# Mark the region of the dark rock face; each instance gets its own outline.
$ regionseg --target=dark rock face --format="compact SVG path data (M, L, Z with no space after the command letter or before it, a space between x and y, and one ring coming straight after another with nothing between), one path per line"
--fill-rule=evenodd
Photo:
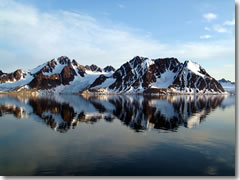
M0 83L4 83L9 80L9 78L8 74L5 74L5 73L1 75L0 78Z
M93 64L89 67L91 71L102 72L102 69L97 66L98 65Z
M69 84L69 82L74 80L74 76L75 76L77 75L72 66L73 65L68 65L70 66L65 66L62 71L61 74L61 80L63 85L65 85Z
M42 89L50 89L62 84L65 85L69 84L69 82L73 81L75 76L77 75L72 66L70 64L69 66L65 66L60 74L54 74L49 76L45 75L41 74L43 73L38 73L30 83L29 85L31 88Z
M23 75L23 78L26 74L22 72L23 71L19 69L14 72L12 73L3 73L1 70L0 75L0 83L4 83L8 81L16 81L20 80Z
M41 73L39 72L44 72L48 73L52 72L55 67L56 67L57 63L58 62L54 59L50 61L49 61L46 66L43 67L41 71L38 72Z
M16 80L20 80L22 75L22 70L16 70L13 74L13 76L15 79Z
M80 74L80 76L84 77L84 76L86 69L84 66L80 65L78 67L78 74Z
M156 65L154 65L150 66L152 72L156 74L158 76L159 76L167 70L165 69L168 69L174 72L177 72L178 71L180 62L175 58L158 58L160 59L156 59L155 62Z
M91 84L90 88L97 86L103 83L107 78L106 76L102 75L101 75Z
M66 56L60 56L62 57L58 58L59 63L63 65L64 64L70 65L71 64L71 60Z
M76 60L74 58L72 61L72 65L76 67L77 70L76 74L77 72L80 76L84 77L85 71L87 70L85 66L78 64Z
M105 71L103 72L113 72L111 71L115 72L116 71L114 67L110 66L106 66L103 70Z
M54 74L50 76L46 76L41 73L37 74L34 78L29 84L30 88L43 89L41 90L49 89L53 88L61 84L61 78L59 74Z
M87 70L92 70L89 68L91 67L87 65L83 67Z

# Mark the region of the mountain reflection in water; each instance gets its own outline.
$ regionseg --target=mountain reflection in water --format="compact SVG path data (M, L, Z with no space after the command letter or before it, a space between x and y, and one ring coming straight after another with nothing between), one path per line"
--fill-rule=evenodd
M86 97L71 95L64 95L53 98L49 98L45 97L37 98L36 97L26 98L18 96L0 96L0 116L4 116L6 114L11 114L18 118L24 118L30 116L37 116L40 121L45 123L49 127L59 132L66 132L70 129L74 129L78 125L83 122L88 123L96 123L100 120L111 122L115 120L121 120L123 124L138 132L153 128L168 131L176 131L180 125L188 128L192 128L197 126L204 120L206 116L223 103L227 96L162 96L158 97L146 96L94 96ZM226 105L222 105L223 109Z

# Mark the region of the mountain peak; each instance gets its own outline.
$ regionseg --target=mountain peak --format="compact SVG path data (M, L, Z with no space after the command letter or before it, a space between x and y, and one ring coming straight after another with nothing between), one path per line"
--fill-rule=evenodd
M94 64L93 63L90 67L90 70L93 71L98 72L102 72L102 69L96 65Z
M218 81L227 82L229 81L224 78L223 78Z
M74 66L78 66L79 65L77 61L74 59L73 58L72 63Z
M141 63L145 60L149 58L139 56L135 56L134 58L129 61L129 63L136 62L137 63Z
M198 63L191 60L186 60L184 63L185 66L188 67L199 68L200 66Z
M206 73L205 69L204 69L197 63L193 61L189 60L188 60L184 62L184 67L191 71L197 75L201 76L202 77L206 76L204 75L208 76L210 75Z
M104 71L105 72L115 72L116 70L113 66L109 65L111 66L107 66L103 69Z
M65 56L60 56L62 57L57 58L58 62L63 65L64 64L71 64L71 61L69 57ZM54 60L55 60L55 59L54 58Z

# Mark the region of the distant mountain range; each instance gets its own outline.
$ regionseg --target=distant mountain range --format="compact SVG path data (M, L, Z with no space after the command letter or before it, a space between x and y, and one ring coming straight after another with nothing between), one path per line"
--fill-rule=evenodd
M185 61L184 63L180 63L176 58L167 58L151 59L137 56L124 64L117 70L110 65L102 69L96 65L86 66L80 65L75 59L71 60L66 56L61 56L61 57L53 59L29 71L20 70L20 69L12 73L4 73L0 70L0 92L23 92L46 93L77 93L112 94L130 94L184 94L222 94L226 93L222 85L223 80L217 81L206 72L206 70L196 63L191 61Z
M232 82L223 78L218 81L222 86L225 90L226 91L231 93L235 93L235 82Z
M234 85L235 87L235 82L232 82L223 78L219 80L218 81L218 82L224 85L224 84L227 85Z

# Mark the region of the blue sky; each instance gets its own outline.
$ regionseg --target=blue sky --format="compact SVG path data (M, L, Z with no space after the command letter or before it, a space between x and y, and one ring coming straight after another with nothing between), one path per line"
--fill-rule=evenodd
M205 68L209 74L218 79L223 77L235 81L235 22L234 18L235 12L235 2L232 0L157 0L128 0L123 1L111 0L67 0L21 0L17 1L11 0L0 0L0 45L1 65L0 69L9 72L17 68L30 69L51 59L65 54L71 58L75 58L79 63L84 65L93 63L103 67L111 63L116 69L123 63L137 55L144 56L151 58L176 57L182 62L186 60L191 60L197 62Z

